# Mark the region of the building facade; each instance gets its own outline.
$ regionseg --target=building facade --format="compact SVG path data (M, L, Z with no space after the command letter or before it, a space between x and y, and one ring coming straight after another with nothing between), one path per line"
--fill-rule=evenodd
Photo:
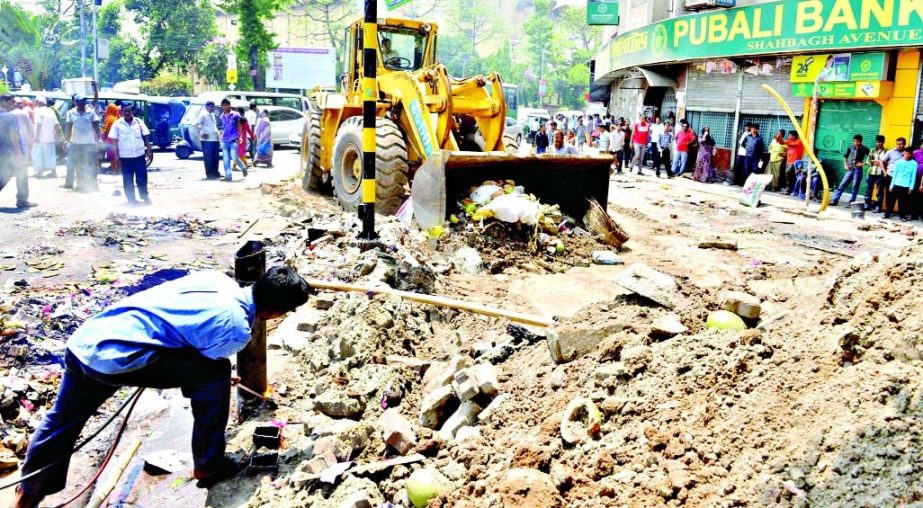
M615 116L635 117L642 113L685 118L698 130L708 125L719 146L718 167L726 170L746 122L760 123L763 136L768 140L777 129L792 130L792 123L784 109L763 86L768 85L778 92L796 116L832 179L842 174L842 155L856 134L862 134L870 147L879 133L887 137L886 146L893 147L896 137L903 137L918 147L923 133L923 0L763 0L744 1L686 0L624 0L619 4L620 24L606 30L604 46L595 58L595 84L610 86L610 109Z

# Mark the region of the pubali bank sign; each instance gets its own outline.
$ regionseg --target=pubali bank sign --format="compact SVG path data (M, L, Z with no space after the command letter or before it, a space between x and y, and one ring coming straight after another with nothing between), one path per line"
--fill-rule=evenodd
M923 45L923 0L780 0L755 5L685 16L662 21L626 33L609 42L596 58L596 76L603 76L609 72L632 67L686 60L783 53L801 53L816 50L841 50L845 48L878 48Z

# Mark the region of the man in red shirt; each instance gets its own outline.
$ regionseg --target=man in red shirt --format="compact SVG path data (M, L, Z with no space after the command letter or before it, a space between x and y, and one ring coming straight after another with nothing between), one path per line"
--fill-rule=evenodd
M643 157L647 146L649 142L650 128L651 127L643 113L640 116L640 121L634 124L632 136L632 143L634 154L630 166L636 168L639 174L640 174L643 163Z
M689 143L696 139L696 134L690 128L689 124L684 120L680 123L680 128L676 135L676 151L671 170L672 176L680 176L685 170L688 158Z
M788 193L795 192L795 163L803 158L805 148L796 130L790 130L786 143L787 147L786 170L786 182L788 186Z

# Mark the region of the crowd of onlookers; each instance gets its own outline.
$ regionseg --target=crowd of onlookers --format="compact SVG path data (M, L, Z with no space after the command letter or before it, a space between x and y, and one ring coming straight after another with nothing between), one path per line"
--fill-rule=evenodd
M0 191L15 177L17 185L16 206L22 210L36 205L29 201L29 178L57 178L58 156L63 156L66 169L63 187L78 192L98 192L98 175L102 172L121 174L124 195L128 204L150 204L147 168L153 158L149 129L132 104L118 101L107 105L104 110L99 102L79 94L71 96L73 107L60 117L51 100L39 94L33 99L0 93ZM214 103L209 103L197 121L198 132L202 140L206 179L222 179L218 170L219 150L223 151L224 180L232 181L232 169L238 169L247 177L247 169L258 163L272 167L273 149L271 139L271 125L266 110L259 111L254 103L248 110L231 108L229 100L223 100L221 114L216 113ZM31 176L28 171L30 165L35 170Z
M765 189L801 199L822 199L821 173L831 177L829 168L818 167L807 158L804 144L796 131L777 130L767 144L761 134L759 124L747 123L734 149L735 159L722 178L712 163L717 144L707 125L695 130L684 118L677 121L673 112L665 117L640 115L633 123L622 117L616 119L609 113L567 117L560 115L532 126L528 135L538 154L579 154L606 155L613 158L612 168L615 173L635 171L640 176L649 167L657 177L673 178L688 172L698 182L743 185L752 174L764 174L771 178ZM861 183L866 184L863 208L890 216L899 212L903 220L923 219L923 147L913 150L907 146L906 138L897 138L894 148L887 148L885 136L876 136L874 149L866 147L862 136L857 134L852 144L843 155L844 176L839 183L827 180L834 190L831 205L838 206L844 192L850 188L849 204L856 204Z

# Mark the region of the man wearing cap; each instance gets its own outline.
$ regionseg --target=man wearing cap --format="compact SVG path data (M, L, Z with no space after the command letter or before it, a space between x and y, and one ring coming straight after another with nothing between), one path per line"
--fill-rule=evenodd
M207 180L217 180L221 178L218 163L220 151L216 114L215 116L216 104L212 101L207 101L204 109L196 121L196 126L198 130L202 147L205 170Z
M109 132L109 138L115 141L114 149L115 155L120 164L123 182L123 191L129 204L136 204L135 181L137 181L138 193L142 201L150 204L150 199L148 195L146 157L152 157L152 149L149 130L142 119L134 117L133 105L129 103L122 106L122 118L114 122Z
M44 177L55 178L57 161L55 148L57 141L63 138L61 128L56 115L47 104L47 99L43 96L36 96L35 101L36 108L34 112L35 122L35 143L32 154L35 177L40 178Z
M26 140L22 139L19 126L20 120L13 112L16 108L14 97L9 94L0 94L0 191L4 188L11 178L16 177L17 185L16 203L18 208L27 208L35 205L28 202L29 191L28 185Z
M93 108L87 108L87 97L77 94L74 98L75 107L67 113L66 130L66 138L69 144L68 153L70 160L64 187L74 189L80 192L92 192L98 190L97 176L99 167L99 160L98 147L100 142L99 119Z

